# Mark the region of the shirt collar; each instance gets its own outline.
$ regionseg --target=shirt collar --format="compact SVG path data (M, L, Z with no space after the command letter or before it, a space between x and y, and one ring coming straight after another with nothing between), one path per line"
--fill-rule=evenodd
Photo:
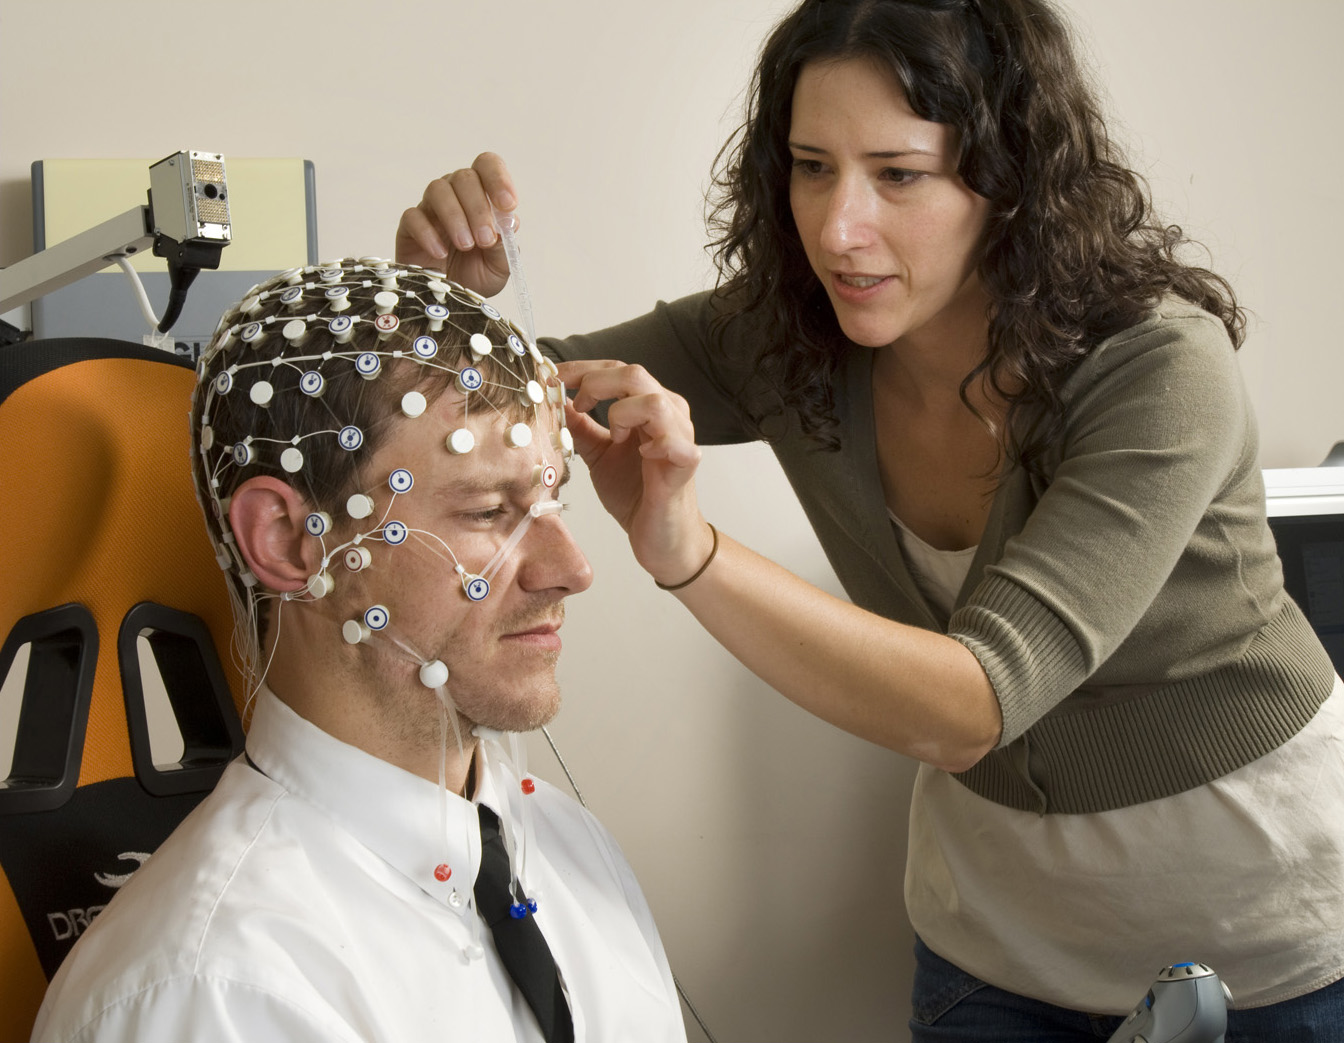
M246 743L247 753L258 769L294 796L314 806L431 897L462 915L467 911L481 857L479 824L475 804L453 793L443 793L439 786L335 738L302 717L264 686L259 689ZM476 799L497 810L500 806L488 778L481 779ZM442 881L441 865L452 871Z

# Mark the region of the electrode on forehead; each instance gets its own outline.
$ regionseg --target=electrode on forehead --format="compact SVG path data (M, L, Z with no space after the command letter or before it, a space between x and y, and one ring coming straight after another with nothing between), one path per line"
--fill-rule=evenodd
M446 440L446 445L450 452L456 455L461 455L471 452L475 444L475 437L472 431L466 428L460 428L453 431Z
M402 413L408 418L418 418L426 412L428 405L426 398L421 392L411 391L402 396L400 406Z

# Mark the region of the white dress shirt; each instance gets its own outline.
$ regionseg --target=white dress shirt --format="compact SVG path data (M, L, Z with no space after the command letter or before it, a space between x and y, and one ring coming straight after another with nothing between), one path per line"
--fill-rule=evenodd
M259 694L246 748L258 771L239 760L228 767L218 786L125 886L77 944L51 983L33 1032L37 1041L394 1041L535 1041L541 1038L535 1018L514 986L470 900L481 855L476 805L449 794L446 837L439 787L331 737L264 690ZM576 1041L685 1041L680 1007L665 954L642 892L615 841L590 813L539 779L528 800L534 833L526 871L538 902L537 920L552 950L572 1007ZM486 777L476 799L498 811L502 802ZM441 864L452 869L446 881L434 876Z

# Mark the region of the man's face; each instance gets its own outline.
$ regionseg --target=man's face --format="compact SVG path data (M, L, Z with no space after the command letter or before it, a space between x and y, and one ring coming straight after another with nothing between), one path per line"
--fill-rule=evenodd
M338 608L357 620L371 604L386 606L389 623L372 641L355 649L361 680L378 688L410 689L412 706L436 707L435 696L419 683L419 662L439 659L449 668L448 692L460 712L472 722L505 731L528 731L549 721L560 705L554 671L560 652L564 597L588 588L592 570L558 513L547 513L524 522L533 504L554 499L566 475L565 461L551 439L556 427L550 405L540 406L527 447L510 446L505 436L513 424L490 407L477 405L464 417L461 394L450 388L420 418L396 420L361 473L376 506L372 517L355 525L388 533L388 522L401 522L410 533L396 546L378 534L361 542L369 551L370 566L350 574L337 554L330 565L337 591L321 603L324 609ZM480 602L469 599L455 561L469 574L481 574L521 523L529 526L490 578L490 593ZM444 443L452 431L470 429L476 445L466 454L452 454ZM409 472L415 482L410 490L393 496L388 479L398 470Z

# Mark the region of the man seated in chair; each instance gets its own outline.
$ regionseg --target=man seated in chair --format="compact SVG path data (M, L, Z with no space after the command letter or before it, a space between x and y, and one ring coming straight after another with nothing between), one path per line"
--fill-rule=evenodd
M564 599L590 585L590 567L562 521L558 496L573 448L552 366L487 304L435 273L372 259L347 260L270 279L226 315L201 361L192 412L194 473L221 567L228 572L253 686L246 754L99 916L52 981L34 1031L35 1040L685 1040L680 1008L660 939L632 871L605 829L586 810L525 772L518 735L548 722L560 702L555 676Z

